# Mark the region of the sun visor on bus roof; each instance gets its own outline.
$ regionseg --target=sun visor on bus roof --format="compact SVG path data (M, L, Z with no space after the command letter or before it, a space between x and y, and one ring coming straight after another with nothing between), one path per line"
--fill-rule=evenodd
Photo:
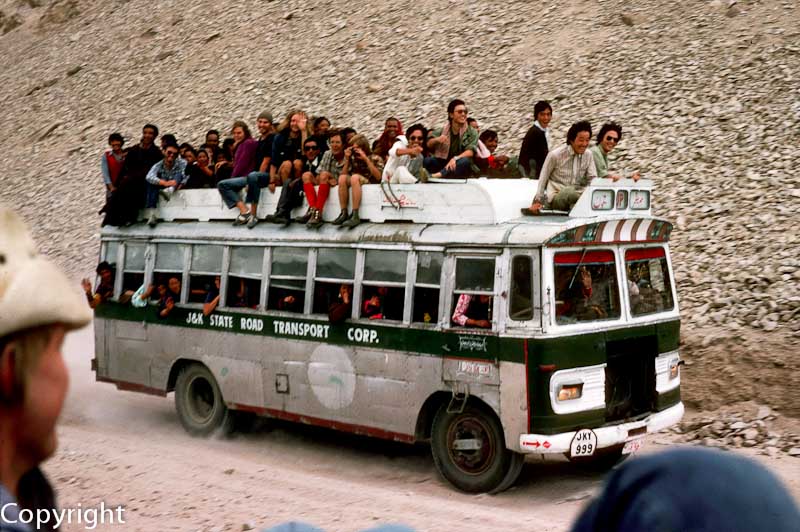
M582 225L565 230L552 237L545 244L550 246L587 245L637 242L638 243L659 242L668 242L673 226L667 220L635 218L637 219L627 219L611 220Z

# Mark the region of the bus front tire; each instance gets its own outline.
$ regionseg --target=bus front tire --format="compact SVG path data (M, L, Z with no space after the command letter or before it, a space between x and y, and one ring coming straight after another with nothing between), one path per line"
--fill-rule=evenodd
M233 416L225 404L220 390L215 378L204 365L192 364L182 369L177 378L175 390L175 405L181 424L188 433L197 436L207 436L220 429L226 435L233 429Z
M434 463L441 476L459 490L472 493L489 492L496 493L512 486L520 474L524 460L524 456L506 449L502 428L498 419L494 414L479 406L469 405L460 413L447 412L447 404L443 404L434 417L431 435L431 446Z

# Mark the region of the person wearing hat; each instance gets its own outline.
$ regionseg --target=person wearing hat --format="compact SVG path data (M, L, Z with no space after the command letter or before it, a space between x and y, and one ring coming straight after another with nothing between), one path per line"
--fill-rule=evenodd
M31 530L19 518L19 512L24 509L36 511L34 507L52 497L52 490L37 466L54 453L57 444L55 426L63 406L68 386L68 374L61 350L64 337L68 331L82 327L91 321L92 313L83 296L57 267L38 253L25 225L16 214L0 205L0 498L2 510L0 529L17 532Z
M82 287L85 293L89 306L93 309L113 296L114 288L114 267L106 261L102 261L97 267L96 272L100 278L100 282L93 294L91 282L85 278L82 281Z

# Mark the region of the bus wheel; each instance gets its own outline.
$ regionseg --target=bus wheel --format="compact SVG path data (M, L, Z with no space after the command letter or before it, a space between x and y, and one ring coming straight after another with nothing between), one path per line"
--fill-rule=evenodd
M625 460L631 455L622 453L623 445L598 451L595 455L588 457L575 457L577 458L568 457L571 462L588 471L597 472L605 472L611 469Z
M455 487L466 492L498 492L511 486L517 478L522 468L523 456L508 450L505 445L502 428L496 416L476 406L467 406L462 413L449 413L445 403L439 410L433 420L431 439L431 445L434 462L440 474Z
M232 416L225 404L221 393L215 379L211 373L204 365L192 364L182 369L177 378L175 390L175 400L176 408L181 424L188 433L199 436L206 436L221 428L227 433L232 421Z

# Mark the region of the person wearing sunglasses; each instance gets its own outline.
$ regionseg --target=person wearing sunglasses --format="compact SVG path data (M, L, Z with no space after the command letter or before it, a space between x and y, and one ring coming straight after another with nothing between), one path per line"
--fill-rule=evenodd
M454 99L447 106L448 120L444 127L432 131L427 143L428 148L433 151L433 155L424 159L424 166L433 178L465 178L469 176L472 170L472 158L475 152L478 140L478 132L467 124L468 110L464 100Z
M415 124L408 128L407 136L399 135L393 145L388 152L388 159L382 174L382 179L393 184L397 183L408 184L428 181L428 174L422 165L423 159L423 143L427 133L425 127L420 124Z
M146 176L146 201L145 208L149 210L148 225L154 227L158 221L155 210L157 206L159 194L168 202L172 193L182 185L186 178L185 172L186 166L186 161L179 157L179 149L177 143L168 142L163 150L164 159L153 166Z
M283 185L277 206L275 214L265 217L266 221L282 225L288 225L292 222L291 215L291 210L302 204L301 192L303 191L303 186L304 180L299 177L296 178L292 177L288 182ZM316 178L322 157L318 140L314 137L308 137L303 144L303 164L302 168L303 174L309 173L312 177Z
M622 138L622 127L618 124L614 122L604 123L596 138L596 145L590 148L592 154L595 162L598 177L604 178L607 177L617 182L622 176L608 172L608 155L618 144ZM638 181L640 174L636 171L631 177L634 181Z

